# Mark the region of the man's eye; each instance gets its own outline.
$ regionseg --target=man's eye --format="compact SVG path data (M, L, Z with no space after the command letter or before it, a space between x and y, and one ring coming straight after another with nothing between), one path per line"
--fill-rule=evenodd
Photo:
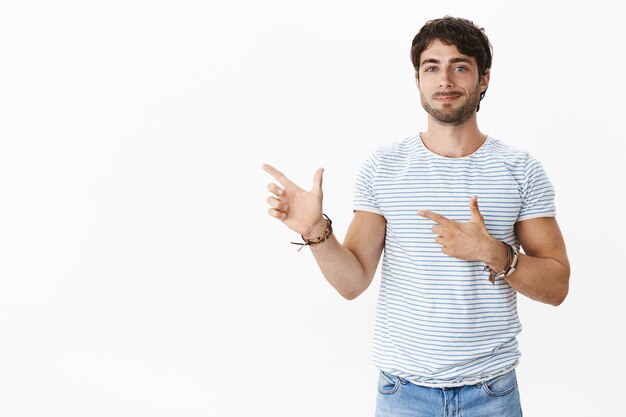
M424 72L432 72L436 70L436 67L429 67L425 68Z
M467 71L467 68L463 66L458 66L460 67L455 67L454 70L457 71L462 72Z

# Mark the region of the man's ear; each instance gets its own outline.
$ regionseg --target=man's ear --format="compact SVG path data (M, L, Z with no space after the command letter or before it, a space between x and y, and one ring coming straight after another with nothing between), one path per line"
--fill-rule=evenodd
M490 78L490 69L486 69L485 73L481 76L480 81L480 91L483 92L487 90Z

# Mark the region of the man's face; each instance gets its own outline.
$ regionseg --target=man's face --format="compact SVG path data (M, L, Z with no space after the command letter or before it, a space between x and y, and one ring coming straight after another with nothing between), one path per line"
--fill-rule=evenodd
M417 84L420 93L422 106L438 123L449 125L460 125L474 115L478 104L481 92L487 89L489 78L489 70L484 76L480 77L475 58L461 54L454 45L447 45L436 39L429 47L422 52L418 71Z

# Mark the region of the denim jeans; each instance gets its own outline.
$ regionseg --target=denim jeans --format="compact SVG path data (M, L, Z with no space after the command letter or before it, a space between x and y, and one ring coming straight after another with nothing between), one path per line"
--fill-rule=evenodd
M401 378L382 372L379 377L376 410L376 417L507 417L522 417L522 412L515 370L483 383L450 388L432 388L415 385Z

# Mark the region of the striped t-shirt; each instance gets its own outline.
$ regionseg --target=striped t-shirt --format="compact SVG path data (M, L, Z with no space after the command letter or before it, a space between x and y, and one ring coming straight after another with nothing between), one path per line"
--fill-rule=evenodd
M478 383L507 372L517 366L520 355L516 338L522 328L518 317L516 291L501 278L491 285L483 262L459 260L443 253L431 229L435 222L416 214L419 209L433 211L456 221L468 221L470 217L469 201L472 196L477 194L479 208L490 236L519 248L514 228L516 222L534 218L555 216L554 190L540 162L524 151L517 150L490 136L478 150L466 157L452 158L440 156L427 149L418 135L378 149L363 164L357 178L354 199L354 209L373 212L384 216L387 222L381 284L377 306L372 349L373 361L379 369L419 385L434 387L449 387Z

